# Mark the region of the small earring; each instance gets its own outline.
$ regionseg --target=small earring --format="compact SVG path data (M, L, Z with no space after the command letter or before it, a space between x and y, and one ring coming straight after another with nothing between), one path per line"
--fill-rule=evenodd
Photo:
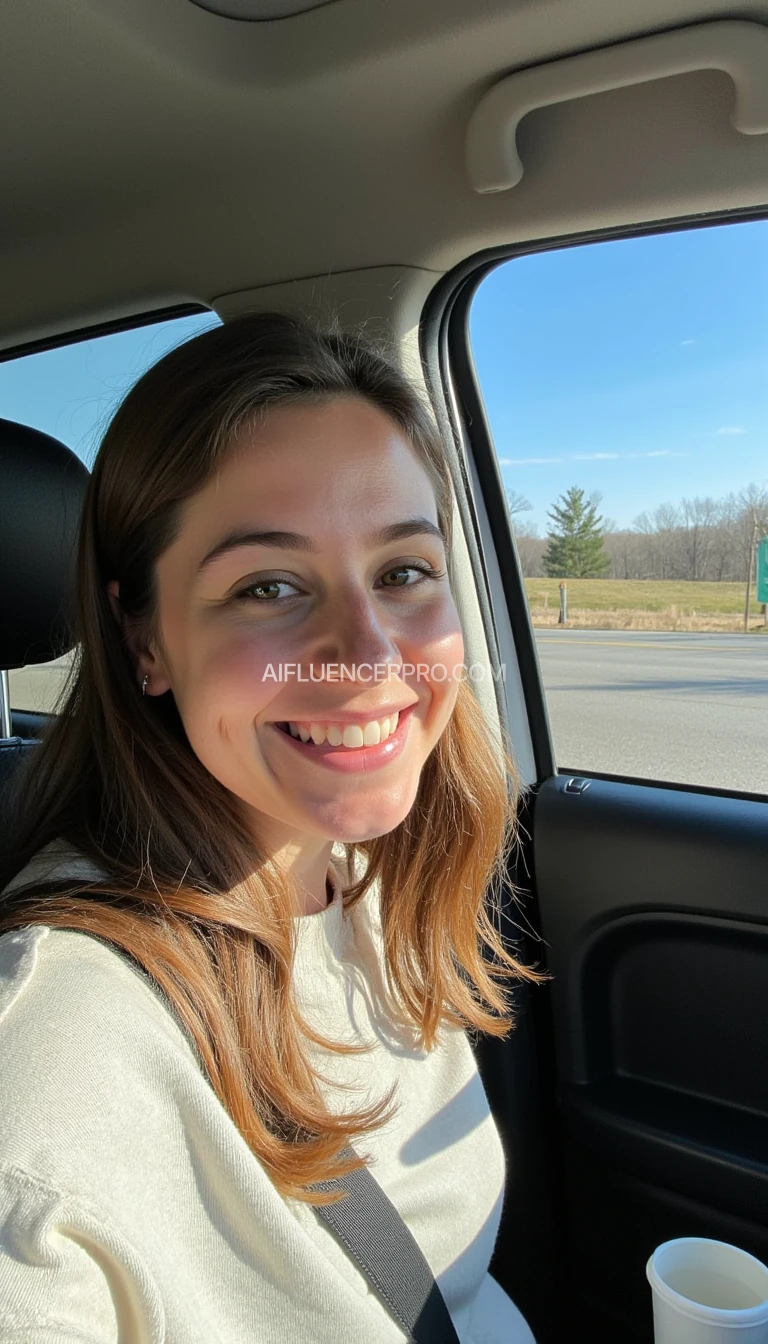
M146 690L149 678L148 675L145 675L142 684L142 695L146 695Z

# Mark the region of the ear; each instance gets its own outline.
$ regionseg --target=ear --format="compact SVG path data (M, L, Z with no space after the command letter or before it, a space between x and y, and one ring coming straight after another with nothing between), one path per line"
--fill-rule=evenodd
M119 595L119 582L114 580L107 583L107 592L111 608L117 624L122 630L125 644L134 664L138 682L140 689L147 676L146 695L161 695L171 689L171 685L164 659L149 646L139 641L137 630L120 606Z
M110 604L115 621L121 628L123 625L123 615L119 600L119 582L115 580L107 583L106 588Z

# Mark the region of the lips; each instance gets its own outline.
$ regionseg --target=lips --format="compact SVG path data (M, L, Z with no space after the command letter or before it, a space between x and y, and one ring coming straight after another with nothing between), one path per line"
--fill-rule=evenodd
M312 740L305 742L291 735L286 723L274 723L270 725L287 749L298 754L300 758L313 762L320 766L343 773L350 772L366 772L390 763L400 755L406 742L415 705L413 704L400 711L397 730L378 745L355 747L331 744L327 740L317 746Z

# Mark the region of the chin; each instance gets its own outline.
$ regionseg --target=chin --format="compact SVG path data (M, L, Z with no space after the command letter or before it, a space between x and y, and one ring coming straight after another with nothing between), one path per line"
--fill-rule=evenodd
M335 842L351 844L356 843L362 843L373 840L394 831L404 818L401 818L393 824L382 829L381 823L367 827L337 832L333 838Z
M398 804L385 802L375 807L370 805L362 806L338 804L323 810L322 819L316 818L324 834L334 841L356 843L374 839L392 832L405 820L415 800L415 791L413 797L400 800Z

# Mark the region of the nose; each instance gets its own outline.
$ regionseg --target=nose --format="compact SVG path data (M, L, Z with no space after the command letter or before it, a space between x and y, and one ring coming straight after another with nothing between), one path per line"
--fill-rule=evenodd
M318 662L343 664L348 667L364 665L368 668L384 664L400 668L402 661L395 630L376 602L375 595L360 587L339 597L329 618L333 626L322 640L316 657Z

